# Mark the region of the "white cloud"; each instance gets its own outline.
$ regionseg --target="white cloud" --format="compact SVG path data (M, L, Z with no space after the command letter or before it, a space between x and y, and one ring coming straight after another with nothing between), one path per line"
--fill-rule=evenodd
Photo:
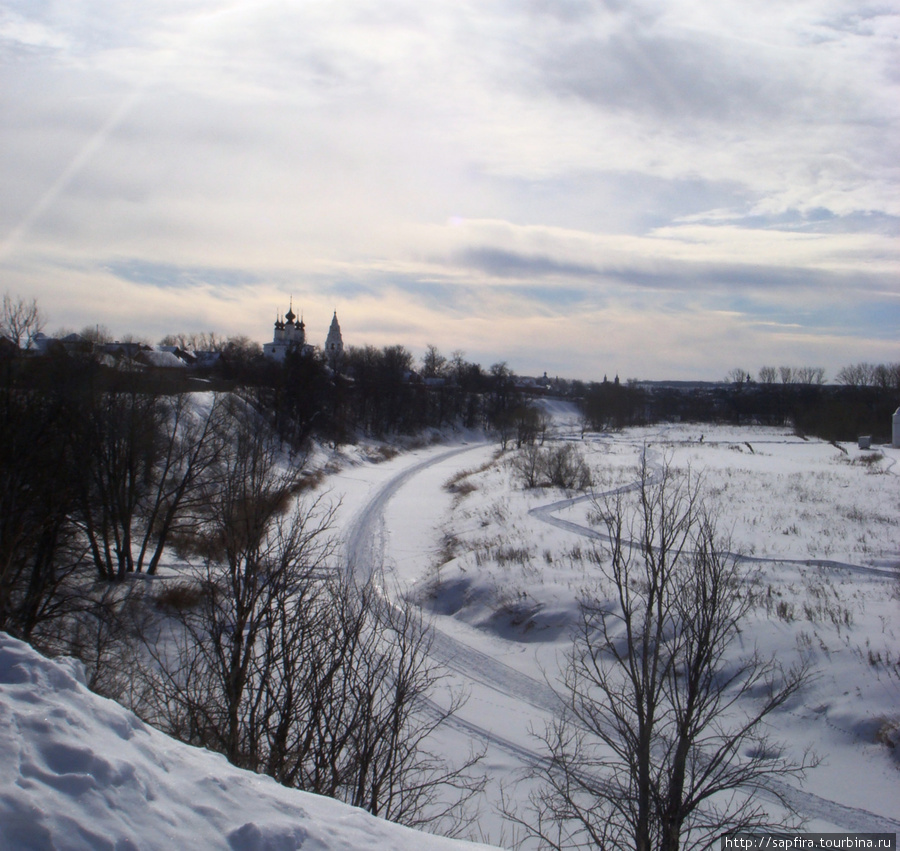
M898 151L897 13L841 0L800 0L792 4L635 3L387 2L192 2L104 3L89 0L74 7L13 3L0 20L0 38L16 49L0 65L4 196L0 209L5 287L52 300L53 320L76 326L62 310L113 326L120 320L101 293L110 288L140 304L131 321L157 330L176 316L266 338L272 310L288 290L329 315L335 305L379 344L403 328L412 347L426 340L513 361L503 352L563 351L567 335L557 329L599 311L627 334L636 369L649 377L705 368L717 343L725 354L740 339L792 352L827 338L829 357L875 359L887 336L897 291ZM571 374L600 359L604 347L587 332L571 355ZM173 285L127 280L110 269L170 269ZM703 324L707 316L710 342L701 356L678 329ZM840 301L851 289L861 306L838 335ZM796 336L764 331L778 325L799 326ZM196 280L195 270L209 270L210 284Z

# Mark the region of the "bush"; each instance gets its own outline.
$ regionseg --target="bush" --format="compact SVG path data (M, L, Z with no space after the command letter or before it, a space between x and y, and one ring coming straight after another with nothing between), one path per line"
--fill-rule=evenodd
M535 445L524 445L512 459L512 467L525 488L546 487L556 487L568 490L584 490L591 486L591 473L579 450L571 444L562 444L551 448L541 448Z
M566 443L550 449L547 454L545 464L545 472L551 486L572 490L585 490L590 486L591 482L590 470L580 452L571 444Z

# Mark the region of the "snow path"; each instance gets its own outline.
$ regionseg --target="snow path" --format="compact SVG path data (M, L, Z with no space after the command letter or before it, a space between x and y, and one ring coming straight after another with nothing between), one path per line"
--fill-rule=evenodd
M433 648L436 660L468 680L489 688L506 698L512 698L542 712L554 712L560 700L549 686L474 648L436 627ZM386 536L384 517L389 502L399 491L427 468L484 446L478 444L453 449L425 459L397 473L381 486L351 521L347 534L347 560L352 571L367 570L369 576L383 574L385 560ZM774 783L774 788L806 818L820 820L849 831L900 832L900 821L830 800L784 783ZM454 717L453 726L470 736L476 736L530 764L545 758L540 754L467 720ZM531 510L532 515L554 526L591 538L603 538L596 530L553 516L555 512L589 498L582 496L551 503ZM800 560L747 557L747 560L828 567L881 576L895 576L895 571L814 559ZM630 484L609 493L635 488L636 484ZM773 800L777 800L776 795L766 795Z
M526 675L455 638L439 628L435 628L431 653L443 666L499 692L505 696L520 699L541 710L555 712L560 702L547 684ZM385 559L385 541L384 514L390 500L401 488L426 469L449 459L483 447L479 444L450 450L419 462L393 476L380 488L351 522L347 536L346 552L349 569L364 579L383 574Z
M384 513L388 503L397 492L414 477L425 469L461 454L481 448L481 444L456 448L428 458L409 467L396 474L381 487L351 522L347 536L346 553L348 567L351 572L359 574L361 570L367 570L367 575L363 579L369 579L383 571L385 554Z
M556 512L569 508L577 504L626 492L637 487L637 483L632 483L601 494L588 494L558 501L530 509L529 514L544 522L568 532L595 540L610 541L608 536L589 527L554 516ZM732 557L742 562L793 565L839 570L891 579L897 577L897 570L890 568L881 568L824 559L796 559L761 556L751 556L727 552L721 554ZM631 548L639 548L639 544L633 541L624 543Z

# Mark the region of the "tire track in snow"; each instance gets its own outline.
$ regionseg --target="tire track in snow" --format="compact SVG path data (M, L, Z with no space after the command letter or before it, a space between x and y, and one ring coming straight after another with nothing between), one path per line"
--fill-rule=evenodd
M382 571L384 566L385 546L384 513L391 498L411 479L427 468L458 455L481 447L481 443L457 448L419 462L400 472L386 482L355 517L351 523L347 537L346 554L349 569L358 575L362 569L368 571L365 580Z
M549 686L463 643L438 628L434 628L433 654L437 661L467 678L541 711L555 712L560 700ZM391 478L380 488L351 522L347 536L346 554L349 568L354 572L367 571L367 578L383 573L385 554L384 513L392 497L416 475L431 466L482 446L478 444L450 450L412 465ZM776 803L780 794L803 816L822 820L848 831L900 832L900 821L832 801L777 780L773 785L774 794L760 793ZM464 719L454 718L450 722L467 734L476 736L531 763L544 761L545 757ZM587 537L602 539L601 533L552 515L556 512L591 497L575 497L532 509L530 514L550 524ZM884 576L895 576L896 572L820 560L755 559L753 561L831 566ZM635 488L636 483L609 492L609 496Z
M559 705L559 699L547 684L535 679L464 643L434 626L433 633L432 655L445 667L508 696L514 697L544 711L555 712ZM483 443L451 450L419 462L402 471L384 483L352 521L347 536L346 552L349 569L365 580L383 573L385 559L385 543L384 514L390 500L400 489L423 470L466 452L482 448Z
M556 513L579 503L609 497L636 489L638 485L634 483L600 494L588 494L562 500L530 509L528 514L548 524L574 534L592 539L606 542L610 540L608 535L580 524L557 517ZM849 563L826 559L796 559L766 556L751 556L738 553L724 552L720 554L745 563L795 565L845 571L889 579L896 579L898 575L897 570ZM624 543L633 549L640 549L640 543L630 541Z

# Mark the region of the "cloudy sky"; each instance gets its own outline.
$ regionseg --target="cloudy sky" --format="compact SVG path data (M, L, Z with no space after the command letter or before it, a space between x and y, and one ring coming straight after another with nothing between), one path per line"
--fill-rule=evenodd
M311 341L322 343L335 308L348 344L404 344L418 356L429 343L484 365L504 359L519 374L720 379L737 365L754 373L763 365L824 365L830 376L848 362L900 360L900 6L886 0L213 0L0 0L0 290L39 300L51 330L97 324L156 340L169 331L213 331L268 341L277 312L302 311Z

